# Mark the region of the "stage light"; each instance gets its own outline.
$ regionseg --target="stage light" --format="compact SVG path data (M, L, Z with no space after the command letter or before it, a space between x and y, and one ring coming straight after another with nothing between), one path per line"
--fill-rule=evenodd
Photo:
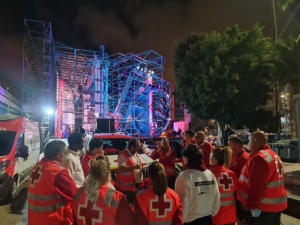
M151 71L152 74L154 74L154 71Z
M137 66L136 69L139 69L140 67L141 66Z
M50 115L54 113L53 109L47 109L46 112L49 116Z

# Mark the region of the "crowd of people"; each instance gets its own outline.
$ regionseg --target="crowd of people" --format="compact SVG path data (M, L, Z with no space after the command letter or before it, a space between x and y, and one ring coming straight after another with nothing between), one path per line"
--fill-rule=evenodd
M118 155L118 169L115 180L111 180L110 162L104 154L102 140L94 138L89 143L89 149L79 158L79 152L83 147L83 136L79 133L74 133L68 136L68 148L62 141L56 140L48 143L45 149L45 157L33 167L30 173L28 185L28 225L42 224L83 225L183 225L231 225L235 224L280 225L281 212L287 207L287 197L283 179L283 167L280 158L270 148L267 144L267 136L262 132L257 131L251 134L250 143L252 154L248 154L243 147L243 142L237 135L229 135L228 140L228 146L215 148L209 143L205 142L205 132L186 131L181 142L182 148L182 165L183 171L177 176L175 167L176 153L170 146L168 138L164 138L158 144L157 149L151 155L154 161L149 165L143 164L138 153L141 145L138 139L131 139L128 143L127 148ZM146 166L149 176L149 181L146 188L141 190L144 180L143 171Z

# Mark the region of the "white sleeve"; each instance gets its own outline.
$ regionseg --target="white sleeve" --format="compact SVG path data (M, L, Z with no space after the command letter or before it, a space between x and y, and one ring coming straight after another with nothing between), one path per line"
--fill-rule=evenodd
M215 183L213 192L214 194L214 201L212 211L212 216L215 216L218 212L220 208L221 205L220 194L218 186L218 183L214 175L212 174L214 180L214 184Z
M125 156L121 155L118 157L118 167L125 166L127 165L127 162Z
M75 169L75 165L74 163L71 159L67 159L63 161L63 165L69 173L69 174L73 180L74 178Z
M176 180L175 185L175 191L179 196L181 200L183 208L182 210L183 218L183 222L185 222L187 218L189 209L189 185L185 180L182 174L183 173L179 174Z

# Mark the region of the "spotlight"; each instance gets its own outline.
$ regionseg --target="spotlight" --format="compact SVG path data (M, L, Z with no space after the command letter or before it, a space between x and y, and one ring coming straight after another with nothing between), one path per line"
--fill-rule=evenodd
M54 113L53 109L47 109L46 112L49 116L50 115Z

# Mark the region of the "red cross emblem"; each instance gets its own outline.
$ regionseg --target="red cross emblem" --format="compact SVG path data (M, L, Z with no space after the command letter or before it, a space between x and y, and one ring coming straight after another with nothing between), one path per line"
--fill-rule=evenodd
M233 181L232 177L229 177L227 173L221 173L221 177L218 177L218 180L219 186L222 186L224 191L230 191L232 186L234 185L233 182Z
M166 194L163 194L165 195L158 197L157 195L155 199L151 199L150 202L150 211L156 213L156 217L159 218L166 218L167 214L167 213L172 211L172 200L168 199L166 199Z
M79 204L78 209L77 216L78 214L78 219L83 221L83 224L92 225L102 223L103 213L103 209L98 207L97 208L97 203L94 204L86 198L85 203L86 204Z
M35 183L38 183L40 180L42 173L41 171L42 167L43 166L38 165L35 169L34 171L33 169L30 175L30 186L33 187L34 187Z

